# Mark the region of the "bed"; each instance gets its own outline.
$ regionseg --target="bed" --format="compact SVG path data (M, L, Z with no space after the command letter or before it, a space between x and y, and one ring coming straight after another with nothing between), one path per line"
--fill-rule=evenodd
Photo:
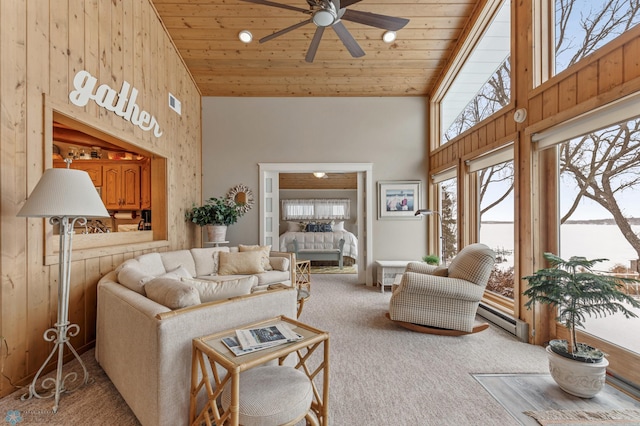
M356 236L352 233L348 231L316 232L297 232L287 231L280 235L279 242L280 251L290 252L294 252L293 244L293 240L296 239L300 248L317 250L337 248L341 239L345 241L343 248L343 257L345 257L345 264L355 264L358 254L358 241Z

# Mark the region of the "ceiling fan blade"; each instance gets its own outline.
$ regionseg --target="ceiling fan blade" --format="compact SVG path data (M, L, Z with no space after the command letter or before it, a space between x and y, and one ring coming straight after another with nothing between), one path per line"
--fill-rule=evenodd
M324 27L319 26L316 30L305 58L306 62L312 63L314 59L321 39L324 31Z
M293 25L289 27L287 27L272 34L264 37L259 40L259 43L263 43L273 39L289 32L296 29L308 24L312 22L312 20L310 19Z
M296 11L304 13L308 13L310 11L308 10L297 7L265 0L239 0L242 1L256 4L269 6L276 7L289 10Z
M332 27L340 39L352 56L352 57L356 58L361 57L365 55L365 53L362 49L357 42L349 32L341 21L337 21Z
M341 8L344 8L359 2L363 0L341 0L340 5Z
M350 21L382 29L393 31L397 31L403 28L409 21L408 19L389 16L366 12L347 9L341 19Z

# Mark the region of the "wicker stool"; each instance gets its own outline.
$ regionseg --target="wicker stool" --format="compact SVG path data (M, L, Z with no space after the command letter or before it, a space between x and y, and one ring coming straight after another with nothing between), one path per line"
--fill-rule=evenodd
M241 373L240 378L239 403L239 423L244 426L260 426L293 425L305 417L315 425L315 418L309 414L313 393L312 385L308 377L302 372L292 367L280 366L261 366ZM225 411L229 408L231 401L231 395L230 382L223 389L221 400L222 407Z

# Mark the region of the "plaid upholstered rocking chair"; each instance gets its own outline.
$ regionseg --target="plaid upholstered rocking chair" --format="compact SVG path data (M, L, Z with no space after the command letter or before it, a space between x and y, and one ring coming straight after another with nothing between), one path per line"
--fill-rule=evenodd
M484 244L477 243L466 246L457 254L448 267L428 265L424 263L414 262L408 264L398 287L394 289L390 302L388 317L400 325L415 331L446 335L458 335L474 333L488 328L488 323L475 324L475 316L495 261L495 253Z

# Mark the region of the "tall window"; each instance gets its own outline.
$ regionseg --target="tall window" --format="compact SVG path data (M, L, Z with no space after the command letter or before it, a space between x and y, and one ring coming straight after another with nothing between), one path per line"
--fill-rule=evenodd
M440 255L444 260L449 260L458 252L457 241L458 237L457 202L457 178L455 177L438 182L439 203L441 211L442 229Z
M555 0L555 74L559 73L620 35L640 22L640 0Z
M440 138L442 145L510 103L511 96L510 69L510 1L504 1L491 21L482 34L474 48L469 53L455 78L440 101L441 133Z
M282 201L282 220L341 220L350 218L350 199L288 199Z
M479 216L479 242L486 244L496 252L496 261L487 286L487 290L511 300L514 299L514 175L513 160L511 160L478 170Z
M558 217L559 229L559 254L564 260L576 255L591 259L608 259L595 266L602 274L618 274L638 278L638 260L640 256L640 155L640 116L636 115L640 107L640 96L636 95L606 106L596 113L579 117L567 125L559 125L533 137L541 149L555 149L557 154L559 201ZM640 334L640 320L626 320L623 316L616 314L601 318L587 318L585 331L600 339L640 354L640 341L634 337ZM627 292L640 298L640 289L628 286Z

